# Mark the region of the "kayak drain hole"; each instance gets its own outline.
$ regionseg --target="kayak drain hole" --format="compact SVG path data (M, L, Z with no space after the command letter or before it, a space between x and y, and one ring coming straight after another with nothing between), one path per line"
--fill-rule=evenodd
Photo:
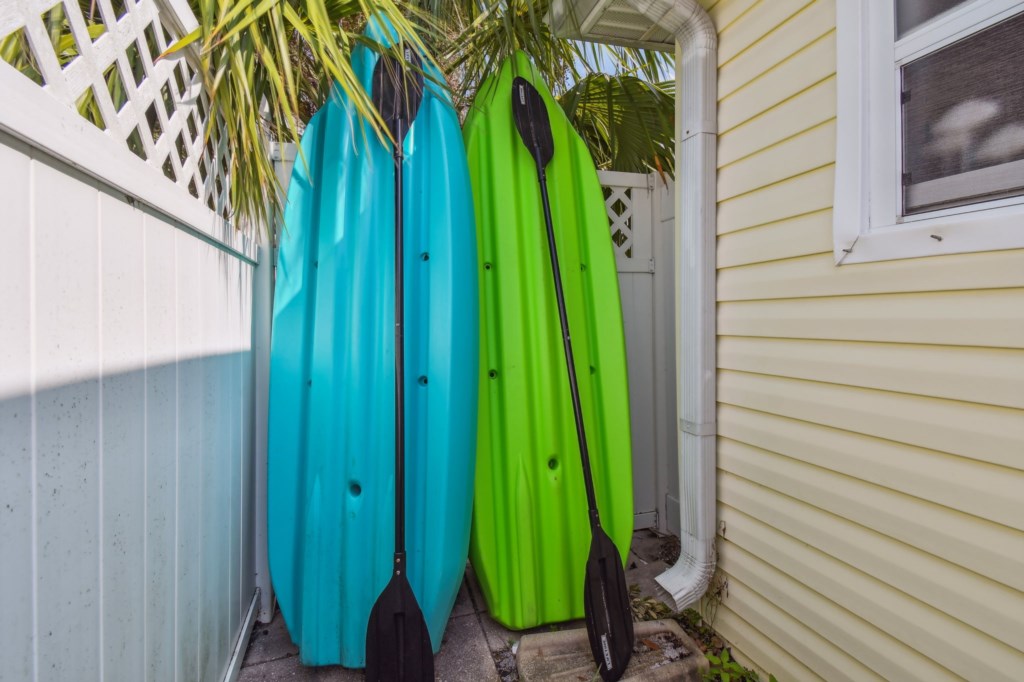
M354 481L349 483L349 491L352 497L356 497L360 496L361 492L361 485L357 482Z
M421 255L421 260L424 261L428 261L430 257L428 252L423 252Z
M488 372L488 376L492 379L495 379L497 376L497 371L493 369L492 369Z
M484 269L486 270L490 270L492 269L492 265L490 262L486 262L484 265Z
M424 386L428 385L428 380L426 376L419 376L418 381L419 385Z
M558 462L556 457L551 457L548 461L548 468L552 470L556 470L558 466Z

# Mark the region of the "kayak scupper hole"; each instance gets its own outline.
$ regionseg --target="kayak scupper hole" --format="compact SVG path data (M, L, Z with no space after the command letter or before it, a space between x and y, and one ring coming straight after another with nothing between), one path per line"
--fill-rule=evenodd
M428 252L423 252L421 255L421 260L425 262L429 260L430 256Z
M556 470L558 467L558 461L556 457L552 456L548 461L548 468L551 470Z
M590 371L591 375L592 375L596 373L596 369L594 366L590 366Z
M587 267L586 264L581 263L580 267L581 269L581 271L586 271Z
M355 481L351 481L349 485L349 492L352 497L359 497L361 494L361 487L359 483Z
M418 381L419 385L424 386L428 385L428 378L425 376L419 376Z
M492 264L489 262L485 262L484 267L485 270L491 270L492 268Z
M492 369L488 371L488 374L489 378L493 379L497 378L498 374L496 370Z

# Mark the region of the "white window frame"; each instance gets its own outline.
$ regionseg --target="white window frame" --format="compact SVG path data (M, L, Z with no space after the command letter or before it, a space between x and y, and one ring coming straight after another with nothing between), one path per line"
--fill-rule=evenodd
M1024 0L975 0L934 19L895 41L895 0L837 0L837 139L833 229L835 263L846 264L971 252L1024 248L1024 195L906 216L900 216L902 152L899 68L906 63L1024 10Z

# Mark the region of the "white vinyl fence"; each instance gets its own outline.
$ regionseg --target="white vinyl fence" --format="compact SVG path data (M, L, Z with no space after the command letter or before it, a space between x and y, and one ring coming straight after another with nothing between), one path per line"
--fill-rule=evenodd
M634 485L634 528L655 528L678 533L678 493L675 392L675 326L673 283L673 237L674 224L671 180L665 181L656 173L646 174L599 171L599 178L603 186L618 274L627 348Z
M265 340L265 330L254 329L254 316L267 324L264 300L254 305L254 281L263 277L255 245L225 220L228 181L215 135L208 146L202 137L209 106L188 59L153 59L171 42L196 25L182 0L64 0L5 0L0 12L0 150L0 555L0 681L187 681L228 679L236 672L258 604L255 498L258 406L253 338Z

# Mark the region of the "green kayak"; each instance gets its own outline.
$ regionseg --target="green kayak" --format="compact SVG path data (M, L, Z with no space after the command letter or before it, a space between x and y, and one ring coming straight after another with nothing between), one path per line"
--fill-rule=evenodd
M516 131L512 114L512 80L519 75L532 83L543 95L551 123L555 152L547 170L553 218L585 424L602 524L625 560L632 532L633 512L628 393L625 344L616 268L602 191L591 155L525 54L517 53L483 84L466 120L464 131L475 203L480 269L481 376L476 481L470 556L493 618L514 630L583 617L584 572L591 540L582 470L535 164Z

